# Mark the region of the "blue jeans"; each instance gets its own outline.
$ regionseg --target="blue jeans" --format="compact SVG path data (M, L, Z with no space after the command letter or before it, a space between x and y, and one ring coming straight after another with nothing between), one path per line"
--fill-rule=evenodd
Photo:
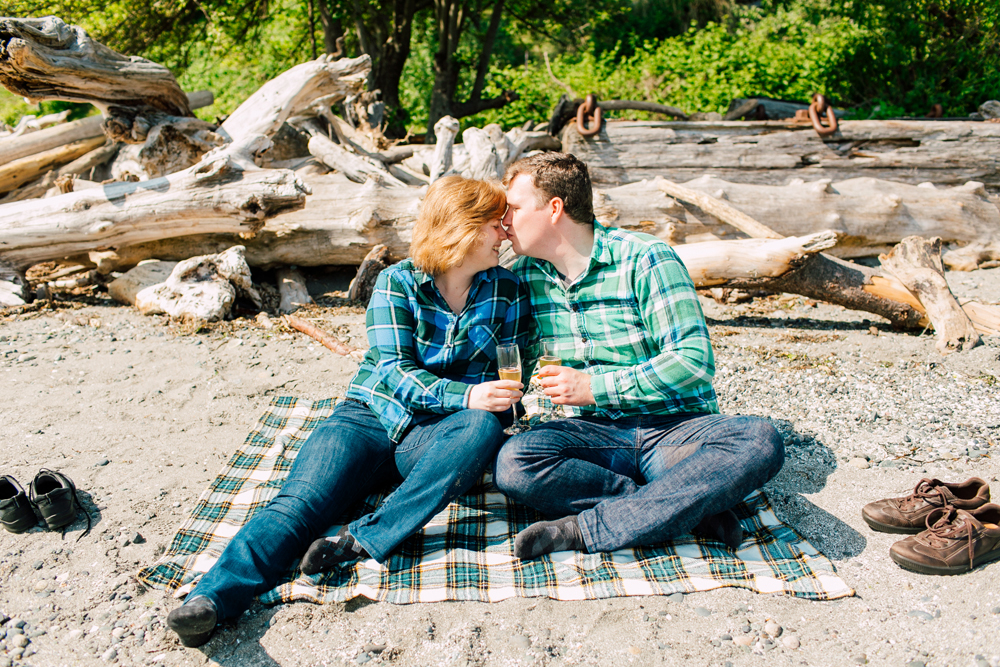
M503 438L501 423L493 413L470 409L446 415L419 415L403 439L394 444L373 412L362 404L346 401L337 405L331 416L313 432L297 454L291 470L278 495L234 536L214 566L205 574L187 599L205 595L215 604L219 621L238 616L248 608L254 597L274 587L283 573L344 511L382 485L405 478L401 485L372 513L349 524L349 531L374 559L383 563L394 549L475 482L495 456Z
M762 486L780 470L784 457L783 440L771 423L755 417L708 414L685 414L668 416L642 416L615 420L587 417L550 421L508 439L498 454L494 481L506 495L553 517L576 515L588 552L594 553L659 543L690 531L702 518L729 509L754 490Z

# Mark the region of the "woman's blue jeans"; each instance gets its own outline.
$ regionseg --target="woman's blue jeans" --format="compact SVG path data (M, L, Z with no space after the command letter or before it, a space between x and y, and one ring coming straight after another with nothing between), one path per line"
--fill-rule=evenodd
M247 609L254 597L274 587L282 574L347 509L383 485L405 479L375 511L349 524L349 531L374 559L383 563L400 543L422 527L451 501L472 486L495 455L503 439L502 427L496 415L481 410L467 409L447 415L420 415L400 443L393 443L373 412L362 404L344 400L312 434L300 449L280 493L233 537L214 566L202 578L187 600L206 595L216 606L219 621L237 616Z
M494 482L508 496L553 517L576 515L588 552L594 553L659 543L690 531L702 518L727 510L772 478L782 467L784 452L782 437L770 423L758 417L709 414L683 414L667 416L642 416L615 420L587 417L550 421L507 440L497 457Z

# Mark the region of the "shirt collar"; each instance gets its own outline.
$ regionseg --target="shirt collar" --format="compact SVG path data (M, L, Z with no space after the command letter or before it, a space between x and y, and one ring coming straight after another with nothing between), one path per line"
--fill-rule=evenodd
M470 295L474 294L482 282L487 281L495 281L498 277L498 272L495 266L474 275L470 289ZM420 289L436 289L432 276L415 267L412 270L415 285Z
M607 241L608 232L608 228L602 225L595 219L594 224L594 244L592 250L590 261L591 265L598 264L608 265L613 263L613 257Z

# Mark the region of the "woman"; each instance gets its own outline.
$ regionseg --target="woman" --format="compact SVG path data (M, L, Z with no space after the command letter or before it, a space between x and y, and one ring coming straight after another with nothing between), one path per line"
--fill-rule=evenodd
M207 643L218 622L241 615L256 595L272 588L293 559L305 553L299 567L307 575L362 557L385 562L396 547L478 479L503 441L500 413L508 411L521 395L522 383L496 379L496 345L525 342L528 306L514 275L499 266L499 245L507 238L501 222L506 206L506 193L499 184L449 177L437 181L429 188L413 234L411 257L381 272L365 316L370 348L350 385L346 398L304 443L278 496L241 529L183 604L168 615L168 623L186 647ZM405 478L375 511L343 527L334 537L318 538L338 515L379 486Z

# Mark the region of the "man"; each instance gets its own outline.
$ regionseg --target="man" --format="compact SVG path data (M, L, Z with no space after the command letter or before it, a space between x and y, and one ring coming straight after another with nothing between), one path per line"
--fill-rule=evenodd
M591 183L586 166L572 155L544 153L515 162L506 174L509 209L503 220L518 258L511 268L528 288L535 324L535 340L554 338L562 365L548 365L539 372L541 386L554 404L566 406L573 418L546 422L509 439L498 454L495 479L505 494L559 519L532 524L515 538L515 555L525 560L568 548L593 553L658 543L696 529L737 549L743 538L742 529L731 508L749 493L763 485L780 470L784 455L781 436L765 419L720 415L712 383L714 362L707 326L690 276L672 248L652 236L603 227L594 220ZM526 356L537 359L535 348Z

